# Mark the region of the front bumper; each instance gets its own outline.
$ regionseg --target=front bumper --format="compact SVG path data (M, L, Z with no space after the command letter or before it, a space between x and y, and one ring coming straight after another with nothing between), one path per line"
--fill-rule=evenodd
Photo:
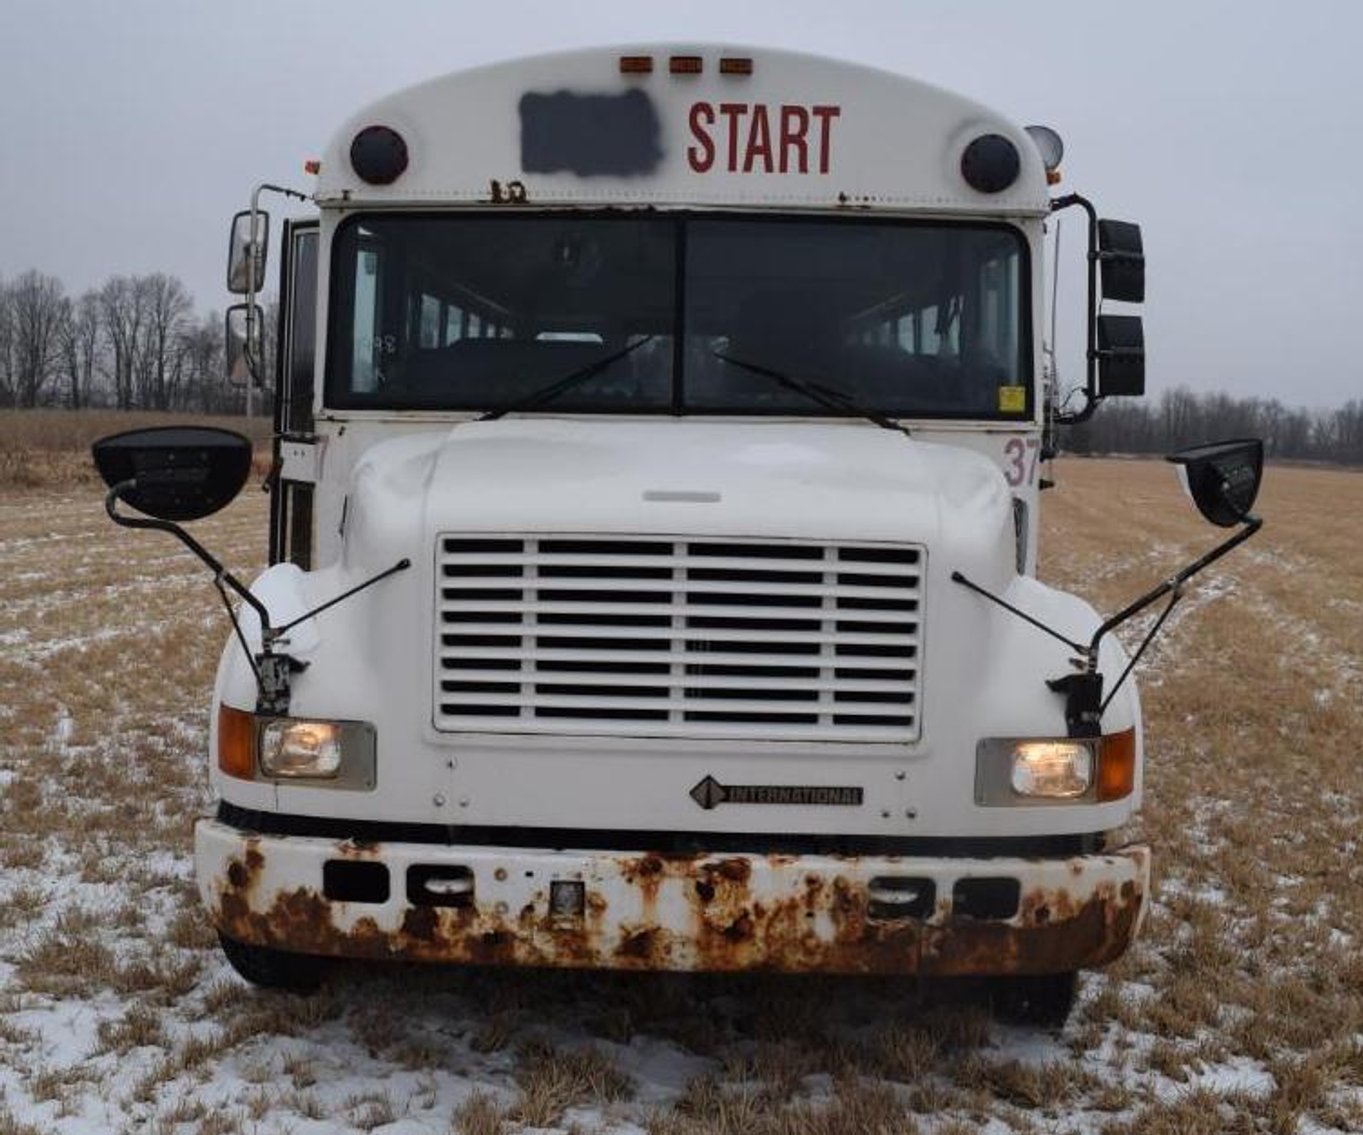
M1149 849L1139 844L1101 854L1056 859L725 854L675 855L395 843L369 844L310 837L257 835L205 819L195 827L199 888L214 923L226 936L255 945L326 956L445 962L624 969L920 974L927 976L1045 974L1107 964L1123 953L1137 932L1149 887ZM974 918L960 910L973 881L993 880L972 893L1017 894L1016 905ZM358 878L367 902L341 897Z

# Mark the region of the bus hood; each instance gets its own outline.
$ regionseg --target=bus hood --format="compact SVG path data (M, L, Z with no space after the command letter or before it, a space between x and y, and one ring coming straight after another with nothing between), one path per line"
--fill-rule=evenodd
M411 435L376 444L357 466L349 502L345 558L357 567L389 563L399 546L418 558L438 533L602 533L912 543L950 554L953 562L1002 583L1011 573L1013 560L1011 498L1000 471L985 457L962 448L920 441L867 423L716 422L685 418L659 421L536 418L462 423L444 433Z

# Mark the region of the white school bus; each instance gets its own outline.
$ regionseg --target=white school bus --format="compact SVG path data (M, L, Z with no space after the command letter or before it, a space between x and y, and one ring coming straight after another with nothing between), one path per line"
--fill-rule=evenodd
M216 813L196 826L198 883L231 963L252 982L304 987L335 957L636 969L982 975L1007 980L1004 1003L1040 1019L1064 1018L1079 970L1117 958L1138 931L1149 885L1149 850L1117 836L1142 799L1140 703L1110 619L1034 578L1042 460L1057 411L1043 363L1043 228L1056 208L1082 206L1090 232L1087 378L1074 420L1110 393L1139 394L1143 380L1139 319L1097 312L1098 300L1143 298L1139 230L1098 219L1083 197L1054 198L1059 138L912 79L795 53L705 46L591 50L499 64L430 81L363 108L343 124L316 168L315 216L284 226L270 566L249 590L217 674L211 742ZM267 227L256 201L237 221L231 281L249 300L232 318L245 364L253 360ZM234 444L188 432L204 452Z

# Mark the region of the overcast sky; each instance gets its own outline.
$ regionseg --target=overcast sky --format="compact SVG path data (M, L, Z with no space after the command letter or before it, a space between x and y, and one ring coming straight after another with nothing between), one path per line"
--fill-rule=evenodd
M1073 0L1034 3L932 0L654 2L650 0L464 3L459 0L120 0L0 0L0 278L34 267L58 276L75 293L116 274L165 270L183 278L202 310L222 307L227 221L262 179L309 187L301 168L357 106L397 87L469 65L565 47L659 40L721 41L816 51L926 79L994 106L1015 121L1052 124L1066 140L1063 190L1084 192L1104 214L1143 224L1148 265L1147 342L1151 391L1182 384L1324 408L1363 395L1363 63L1363 1L1351 0L1144 0L1139 5ZM1078 352L1062 352L1062 373L1073 381L1083 372ZM1077 254L1081 232L1077 219L1066 231L1065 250ZM1078 258L1061 273L1070 288L1081 282Z

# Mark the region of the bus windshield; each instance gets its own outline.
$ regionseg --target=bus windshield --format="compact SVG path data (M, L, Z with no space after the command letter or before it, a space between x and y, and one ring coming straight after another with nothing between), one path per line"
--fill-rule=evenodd
M848 218L764 218L703 214L517 213L366 216L348 219L337 232L333 249L327 405L338 408L492 411L536 399L538 391L562 383L543 409L570 412L821 416L837 412L812 400L798 385L818 385L851 405L897 417L1028 418L1032 409L1026 247L1020 231L1005 225Z

